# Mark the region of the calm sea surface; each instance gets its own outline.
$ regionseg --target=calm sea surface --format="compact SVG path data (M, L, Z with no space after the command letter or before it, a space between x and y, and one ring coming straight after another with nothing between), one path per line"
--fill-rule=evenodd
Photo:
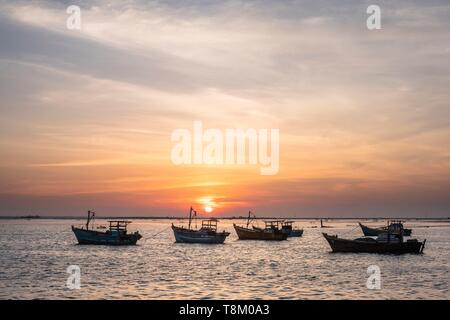
M152 220L134 220L129 230L139 230L144 237L135 247L78 246L69 226L83 224L81 220L42 220L0 220L0 299L7 299L450 299L450 222L424 221L406 222L407 226L413 227L413 237L428 240L423 255L332 254L328 245L321 235L321 231L353 238L362 235L355 220L335 220L326 224L334 228L325 229L313 228L319 225L317 221L299 220L297 224L305 229L304 236L280 242L239 241L231 224L244 221L221 220L218 229L224 229L232 233L223 245L176 244L169 226L172 222L186 224L186 221ZM367 290L367 268L371 265L378 265L381 270L381 290ZM81 269L81 288L77 290L68 289L66 285L68 274L66 270L69 265L78 265ZM368 221L368 225L380 225L385 223ZM105 223L101 220L97 220L96 225Z

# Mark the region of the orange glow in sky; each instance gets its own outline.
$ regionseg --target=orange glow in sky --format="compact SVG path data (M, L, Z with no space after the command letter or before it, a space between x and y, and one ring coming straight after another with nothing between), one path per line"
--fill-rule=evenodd
M63 5L56 1L23 2L17 1L0 2L0 12L7 18L0 21L0 41L5 50L0 50L0 215L42 215L81 216L91 208L101 216L186 216L191 205L199 211L220 216L238 216L252 210L263 216L309 217L394 216L448 217L450 210L450 92L448 88L450 64L450 23L438 6L404 10L393 2L385 13L391 24L382 30L369 31L353 9L342 10L343 3L329 4L324 11L322 1L303 6L294 1L268 1L257 8L242 1L218 1L212 8L169 1L152 1L142 6L119 1L113 6L84 6L81 30L67 30ZM171 161L172 131L179 129L193 130L194 121L201 121L205 129L275 129L279 130L279 169L275 175L261 176L259 164L175 164ZM417 15L425 21L416 25Z
M211 206L205 206L204 208L205 212L210 213L214 210L213 209Z
M211 213L215 210L213 209L219 205L214 201L212 197L201 197L203 198L199 198L198 201L203 208L204 212L207 213Z

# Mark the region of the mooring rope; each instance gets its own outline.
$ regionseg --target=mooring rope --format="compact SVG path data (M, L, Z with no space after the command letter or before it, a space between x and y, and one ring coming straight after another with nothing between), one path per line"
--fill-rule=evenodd
M153 238L165 231L171 228L171 226L169 226L167 227L153 235L147 238Z
M153 239L154 238L160 234L171 228L171 226L169 226L159 231L154 234L147 237L143 237L144 243L149 239ZM341 237L350 233L361 227L358 225L356 226L350 230L345 232L340 235ZM311 240L315 240L323 237L322 232L320 232L322 233L318 236L311 239Z
M349 233L354 231L359 228L361 227L358 224L357 226L346 232L345 232L339 236L341 237ZM322 232L321 232L320 236L315 237L310 240L315 240L323 237Z
M357 226L350 230L342 234L342 235L340 236L345 235L349 233L354 231L355 230L360 228L360 227L358 224Z
M147 237L143 237L144 243L145 244L148 239L152 239L154 238L158 235L162 233L172 227L170 226L169 226L165 228L152 235Z

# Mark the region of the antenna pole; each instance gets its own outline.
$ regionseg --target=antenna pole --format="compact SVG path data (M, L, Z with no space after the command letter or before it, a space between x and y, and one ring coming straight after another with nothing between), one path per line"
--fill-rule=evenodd
M89 230L90 214L90 210L88 210L88 213L86 225L86 230Z
M191 229L191 225L192 215L193 208L191 207L190 206L189 218L188 229Z
M248 228L250 223L252 220L252 213L250 209L248 213L247 224L247 228Z

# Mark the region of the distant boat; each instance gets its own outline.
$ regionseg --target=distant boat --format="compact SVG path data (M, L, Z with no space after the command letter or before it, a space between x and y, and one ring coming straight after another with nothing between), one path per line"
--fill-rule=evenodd
M293 225L294 221L285 221L281 222L281 230L289 236L287 237L301 237L303 234L303 229L298 229L293 227Z
M392 221L388 222L388 226L379 228L371 228L364 225L360 223L359 224L365 236L378 236L383 233L401 233L402 231L403 236L410 236L413 230L409 229L405 229L402 222L394 220L395 221Z
M102 245L136 245L137 241L143 237L138 233L140 232L128 233L127 230L127 225L131 223L131 221L119 220L113 220L109 221L109 229L105 231L94 230L92 226L90 226L95 216L95 212L89 211L85 227L78 227L72 226L72 230L77 238L79 244Z
M360 253L398 254L404 254L406 253L419 254L423 252L426 240L421 242L416 239L412 239L404 241L402 236L398 234L383 233L376 239L368 237L359 238L352 240L338 238L338 236L333 236L323 233L323 235L329 244L333 252Z
M221 232L217 232L218 219L208 219L202 220L202 225L200 229L196 230L191 228L192 220L194 218L197 216L197 213L191 206L189 214L189 222L187 228L181 227L176 226L172 224L172 230L173 230L175 239L177 243L190 243L213 244L222 244L230 233L225 231Z
M249 210L246 227L239 226L235 224L233 224L234 227L239 239L242 240L256 240L277 241L286 240L288 236L288 233L282 231L281 226L280 228L282 220L271 220L265 221L265 228L260 228L253 226L249 228L250 223L256 218Z
M38 219L42 218L38 215L29 215L25 216L18 217L21 219L28 219L26 220L34 219Z

